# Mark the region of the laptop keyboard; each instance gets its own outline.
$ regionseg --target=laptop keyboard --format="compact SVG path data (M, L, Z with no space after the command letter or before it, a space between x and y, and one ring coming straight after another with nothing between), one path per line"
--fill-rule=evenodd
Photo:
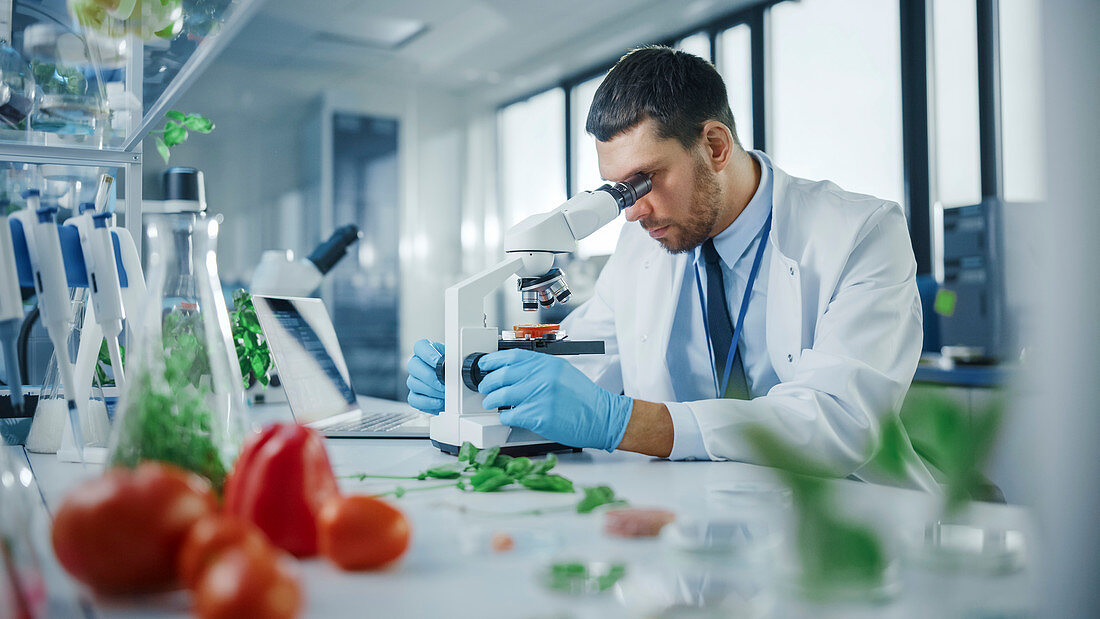
M341 432L384 432L395 428L417 418L417 413L410 412L406 413L381 413L363 416L357 419L325 426L322 430L326 433Z

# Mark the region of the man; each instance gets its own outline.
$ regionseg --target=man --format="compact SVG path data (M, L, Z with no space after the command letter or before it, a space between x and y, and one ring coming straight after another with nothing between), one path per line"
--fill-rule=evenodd
M713 66L695 56L663 47L645 47L623 56L596 91L585 129L595 136L601 176L615 182L640 172L650 175L654 189L625 212L628 224L597 283L594 296L571 314L562 325L571 338L605 340L607 355L572 359L516 350L489 353L478 364L487 374L480 387L486 408L511 407L500 414L504 424L526 428L565 445L629 451L674 459L755 460L742 432L751 425L767 428L839 474L879 480L865 465L876 449L880 422L899 408L914 374L922 344L921 311L915 280L915 265L904 215L898 204L844 191L830 183L788 177L763 152L746 152L738 142L724 84ZM443 409L443 388L431 370L440 353L422 340L409 363L409 403L430 413ZM936 485L916 454L908 449L908 485L931 490Z

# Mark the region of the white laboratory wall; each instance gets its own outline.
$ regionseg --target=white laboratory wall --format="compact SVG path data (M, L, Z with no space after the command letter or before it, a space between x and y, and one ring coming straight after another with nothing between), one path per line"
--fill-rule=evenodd
M351 81L335 73L306 69L262 67L229 59L216 62L175 107L184 111L205 113L216 122L216 130L208 136L195 135L173 151L170 165L190 165L204 170L210 211L226 216L219 245L220 274L227 285L247 282L263 250L287 248L307 254L321 239L317 158L321 147L307 139L310 132L319 131L322 109L343 109L400 119L401 248L401 293L400 338L403 357L411 354L413 342L422 337L443 338L442 289L460 279L463 269L460 235L467 155L467 114L462 101L444 92L416 85L383 82L373 76ZM165 167L152 149L147 149L145 188L147 197L160 197L160 175Z

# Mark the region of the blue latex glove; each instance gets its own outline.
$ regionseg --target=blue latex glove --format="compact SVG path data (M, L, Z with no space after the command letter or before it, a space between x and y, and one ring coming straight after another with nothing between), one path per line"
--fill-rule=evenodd
M426 413L437 414L444 409L444 385L438 379L435 372L435 366L438 360L443 356L444 348L442 344L432 342L426 339L421 339L414 346L414 354L407 363L408 378L407 385L409 389L408 402L413 407Z
M488 409L513 407L500 413L501 423L530 430L545 438L568 446L596 448L613 451L621 442L633 408L633 400L626 396L614 394L598 386L566 360L552 355L517 349L489 353L480 359L478 365L481 370L488 373L480 383L479 392L485 395L483 406Z

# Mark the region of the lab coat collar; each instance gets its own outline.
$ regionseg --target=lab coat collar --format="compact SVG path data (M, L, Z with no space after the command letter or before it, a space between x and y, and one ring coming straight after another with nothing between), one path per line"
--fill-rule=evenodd
M753 241L760 233L772 208L772 175L770 161L760 151L750 151L750 155L756 159L761 169L761 175L756 191L740 215L724 230L714 237L714 245L727 269L733 269L735 264L747 253ZM701 246L694 249L694 263L698 267L702 258Z

